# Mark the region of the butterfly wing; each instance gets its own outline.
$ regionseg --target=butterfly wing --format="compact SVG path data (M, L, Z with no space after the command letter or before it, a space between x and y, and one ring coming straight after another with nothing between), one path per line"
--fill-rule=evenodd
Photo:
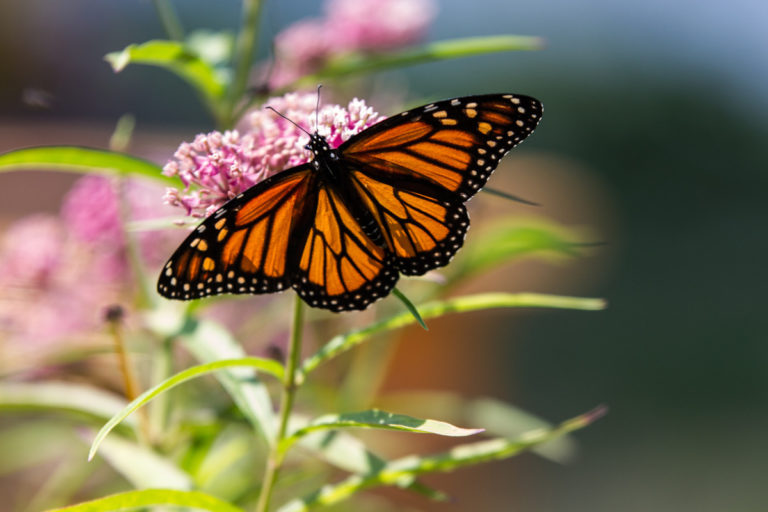
M389 118L352 137L338 148L345 160L390 183L398 183L403 180L429 181L453 193L464 202L482 188L502 157L511 149L531 134L541 118L542 106L538 100L524 95L500 94L462 97L426 105Z
M296 254L300 255L293 280L293 287L306 302L313 306L337 311L365 309L370 303L387 295L394 286L399 277L392 255L372 240L360 224L356 206L350 203L338 188L320 182L318 189L311 228Z
M526 96L508 94L477 96L452 99L411 110L390 118L353 137L338 148L348 169L351 185L374 218L384 238L388 250L395 256L397 269L407 275L421 275L427 271L447 264L463 243L470 222L463 202L480 190L505 154L532 132L541 117L542 107L539 101Z
M302 165L275 175L249 189L217 210L198 226L180 246L166 264L160 276L157 287L160 294L172 299L190 299L223 293L268 293L286 289L291 285L292 256L296 242L306 236L309 223L307 205L316 186L315 176L308 165Z

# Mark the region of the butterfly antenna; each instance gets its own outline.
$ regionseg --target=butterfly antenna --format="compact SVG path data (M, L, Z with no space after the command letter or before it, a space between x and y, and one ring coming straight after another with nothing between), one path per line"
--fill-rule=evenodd
M319 128L319 118L320 96L320 91L322 87L322 84L318 84L317 89L316 113L316 122L315 131L317 132Z
M293 121L289 118L270 106L266 106L265 108L272 111L276 114L283 118L311 137L312 135L305 129Z

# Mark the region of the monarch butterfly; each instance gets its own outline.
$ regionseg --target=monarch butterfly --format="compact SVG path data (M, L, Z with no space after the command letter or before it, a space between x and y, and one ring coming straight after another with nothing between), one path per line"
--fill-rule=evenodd
M165 297L184 300L225 293L272 293L293 287L308 305L337 311L365 309L370 303L389 294L400 275L420 275L447 264L462 245L470 221L463 203L481 189L506 153L532 133L542 115L542 104L534 98L509 93L455 98L419 107L386 119L351 137L337 148L331 148L324 137L315 132L305 147L315 155L310 162L285 170L253 186L215 211L190 234L164 266L158 281L158 292Z

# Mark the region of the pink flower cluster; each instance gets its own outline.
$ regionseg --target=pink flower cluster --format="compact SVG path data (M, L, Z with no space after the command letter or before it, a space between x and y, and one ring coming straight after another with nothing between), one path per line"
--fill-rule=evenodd
M87 176L77 181L65 198L59 216L41 214L24 218L11 225L0 240L0 332L3 338L13 339L30 348L41 348L55 340L97 329L102 325L104 308L125 299L125 292L130 290L131 273L128 265L117 183L110 179L97 176ZM143 182L127 181L122 183L126 215L131 220L154 218L170 214L157 204L158 187ZM140 248L146 259L159 265L177 240L176 233L138 233Z
M422 39L436 12L433 0L326 0L324 17L302 20L284 29L275 37L275 64L269 79L269 85L274 88L284 86L297 79L316 70L333 55L354 52L375 52L396 49L415 43Z
M198 135L192 143L182 143L174 155L164 168L164 175L180 177L184 189L168 188L164 199L168 204L183 207L188 215L205 218L224 203L257 183L278 172L309 161L311 153L303 148L309 139L308 135L288 121L265 109L251 112L247 125L242 131L214 132ZM310 132L317 131L328 139L330 145L336 147L356 133L384 119L362 100L353 99L346 108L336 105L324 105L317 113L318 125L315 120L317 94L289 94L271 99L266 103Z
M103 308L117 300L119 294L116 267L122 267L122 262L116 261L113 254L94 250L75 236L61 218L50 215L36 215L19 220L7 230L0 245L0 330L4 337L38 349L46 346L53 341L96 327L99 323Z

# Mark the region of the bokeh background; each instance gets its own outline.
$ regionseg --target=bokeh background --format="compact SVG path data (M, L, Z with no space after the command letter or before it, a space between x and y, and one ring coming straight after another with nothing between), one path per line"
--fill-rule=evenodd
M547 216L570 226L587 228L603 245L582 258L559 264L525 262L472 285L472 289L506 289L606 297L610 306L605 312L530 312L474 314L463 324L436 325L416 343L400 344L384 385L394 391L417 388L445 389L506 400L555 422L604 403L610 407L610 415L577 435L580 456L564 466L530 455L428 480L454 493L456 501L439 507L406 497L409 507L426 510L631 511L765 511L768 444L768 360L765 263L768 252L766 191L768 154L768 3L760 0L614 2L609 0L547 1L441 1L428 40L501 33L536 35L547 40L542 51L500 54L424 65L378 75L369 84L378 96L409 101L500 91L527 93L543 100L546 115L535 135L516 152L506 175L494 177L494 185L543 204L536 210L487 197L478 197L476 208ZM148 1L29 0L4 2L0 19L0 152L26 145L61 143L104 146L118 116L130 111L138 119L135 146L144 155L163 163L179 142L212 127L192 92L176 78L156 69L136 67L116 76L102 59L104 54L163 34ZM58 210L60 197L74 178L62 174L16 174L0 175L0 222L4 225L26 213ZM239 3L187 0L176 4L186 28L235 29L238 23ZM320 12L315 1L268 2L264 16L264 43L288 23Z

